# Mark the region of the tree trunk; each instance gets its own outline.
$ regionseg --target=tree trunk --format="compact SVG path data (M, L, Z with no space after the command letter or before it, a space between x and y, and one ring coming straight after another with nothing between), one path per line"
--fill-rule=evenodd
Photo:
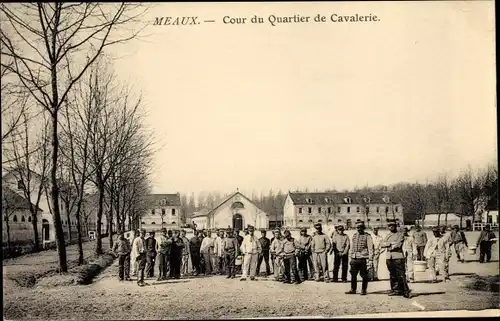
M447 222L448 213L445 213L445 226L448 226L448 220Z
M462 226L463 222L462 224L463 218L463 214L461 214L460 217L460 229L462 229Z
M35 213L34 215L32 210L32 223L34 234L34 251L37 252L40 250L40 243L37 225L37 210L35 207Z
M113 246L113 197L111 193L110 205L109 209L108 224L108 235L110 248L114 247Z
M68 269L67 264L66 248L60 213L59 196L57 177L58 161L58 151L59 147L58 132L58 126L57 109L55 105L52 114L52 142L51 175L51 198L53 210L53 220L56 236L56 241L59 259L59 272L67 272ZM52 88L57 87L57 82L55 65L52 71ZM53 89L53 104L57 104L58 100L56 88L55 91Z
M96 220L96 244L95 253L96 255L100 255L103 253L102 248L101 229L102 215L103 211L104 195L104 184L99 184L98 193L99 193L98 210L96 214L97 215Z
M67 217L68 225L68 235L69 243L71 244L72 239L71 222L70 209L69 205L69 201L64 201L65 208Z
M78 254L79 252L78 261L78 265L81 265L85 262L83 262L84 258L83 254L82 235L82 231L80 215L81 207L82 203L82 199L83 198L79 197L76 210L77 230L77 234Z
M440 218L441 214L439 212L438 214L438 219L437 224L438 228L440 225Z

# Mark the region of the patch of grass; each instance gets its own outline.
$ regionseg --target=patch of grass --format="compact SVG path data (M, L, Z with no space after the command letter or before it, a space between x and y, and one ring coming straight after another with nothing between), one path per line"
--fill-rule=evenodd
M482 291L498 293L500 286L500 275L492 276L484 276L472 275L467 277L462 284L464 287L468 289Z
M106 268L112 264L116 258L116 255L110 251L97 258L97 259L89 264L80 266L75 269L76 274L75 283L81 285L90 284L95 277Z

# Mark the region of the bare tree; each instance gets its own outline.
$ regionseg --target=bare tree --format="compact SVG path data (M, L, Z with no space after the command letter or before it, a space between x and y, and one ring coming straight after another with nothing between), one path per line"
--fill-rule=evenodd
M11 148L4 149L5 153L11 161L6 167L16 180L18 185L18 190L21 190L24 197L29 203L29 208L31 215L34 234L34 251L40 250L40 242L38 232L38 209L44 190L47 186L49 156L48 143L47 119L42 124L42 129L38 134L32 131L30 134L30 125L28 111L23 109L22 116L21 127L15 128L7 142L3 142Z
M51 184L51 195L54 221L59 258L60 272L67 272L66 250L60 214L57 174L59 151L59 141L58 130L59 112L70 91L99 56L105 47L133 39L142 28L135 28L136 31L128 32L120 27L133 22L144 12L138 10L137 5L122 3L118 4L80 3L38 3L9 4L2 3L0 7L2 26L0 33L1 55L12 60L12 65L2 62L3 67L13 72L31 96L51 117ZM122 34L117 34L116 30L121 30Z

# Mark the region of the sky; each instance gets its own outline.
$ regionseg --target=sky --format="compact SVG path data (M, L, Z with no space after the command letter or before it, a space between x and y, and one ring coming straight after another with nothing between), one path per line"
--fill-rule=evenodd
M340 3L159 3L143 17L147 22L163 16L199 16L202 24L194 26L147 26L143 38L113 48L109 53L114 55L117 74L143 93L148 125L154 130L159 150L154 156L153 193L186 193L216 190L229 193L236 190L255 191L334 188L343 189L372 185L431 179L443 172L453 175L466 166L479 167L496 161L496 122L494 12L493 1L474 2ZM281 24L273 27L266 21L270 14L281 16L299 14L305 16L326 15L327 23ZM381 20L376 23L333 23L327 20L332 13L342 14L376 14ZM223 16L251 17L255 14L264 17L265 24L223 24ZM215 23L202 23L210 18Z

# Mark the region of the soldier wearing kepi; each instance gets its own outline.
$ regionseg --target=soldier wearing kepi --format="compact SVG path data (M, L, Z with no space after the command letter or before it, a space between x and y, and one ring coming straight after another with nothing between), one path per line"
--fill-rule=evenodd
M311 251L312 251L315 274L315 279L318 283L320 280L320 274L323 273L325 283L329 283L329 276L327 255L331 248L331 244L330 240L328 236L322 232L322 224L318 223L314 225L316 231L312 238L311 243Z
M403 253L404 233L397 230L397 226L395 220L388 220L389 233L385 238L381 245L381 247L386 249L387 253L387 257L386 261L390 276L391 291L390 296L401 295L407 298L410 298L410 290L406 278L406 269L405 258Z
M352 245L349 252L349 255L351 259L350 269L351 277L351 290L345 293L348 294L355 294L357 289L357 276L359 272L362 279L362 284L361 295L367 295L367 288L369 280L368 269L373 266L373 256L374 248L371 236L365 232L365 227L364 222L357 222L356 225L357 232L352 237Z
M239 245L237 240L234 235L233 231L228 228L226 237L222 239L223 252L224 256L226 272L226 278L235 278L236 273L235 264L236 256L238 255L238 251Z
M285 230L284 233L284 240L283 240L281 253L283 260L285 271L284 276L285 274L285 283L293 283L297 284L301 283L300 278L298 274L297 267L297 262L296 253L298 252L299 246L295 239L291 235L290 230Z
M333 282L338 282L338 276L340 267L342 264L342 272L341 276L342 282L347 282L348 262L349 258L350 244L349 238L344 232L344 227L341 225L337 227L337 233L333 234L332 244L332 248L330 253L334 253L334 261L333 278Z

